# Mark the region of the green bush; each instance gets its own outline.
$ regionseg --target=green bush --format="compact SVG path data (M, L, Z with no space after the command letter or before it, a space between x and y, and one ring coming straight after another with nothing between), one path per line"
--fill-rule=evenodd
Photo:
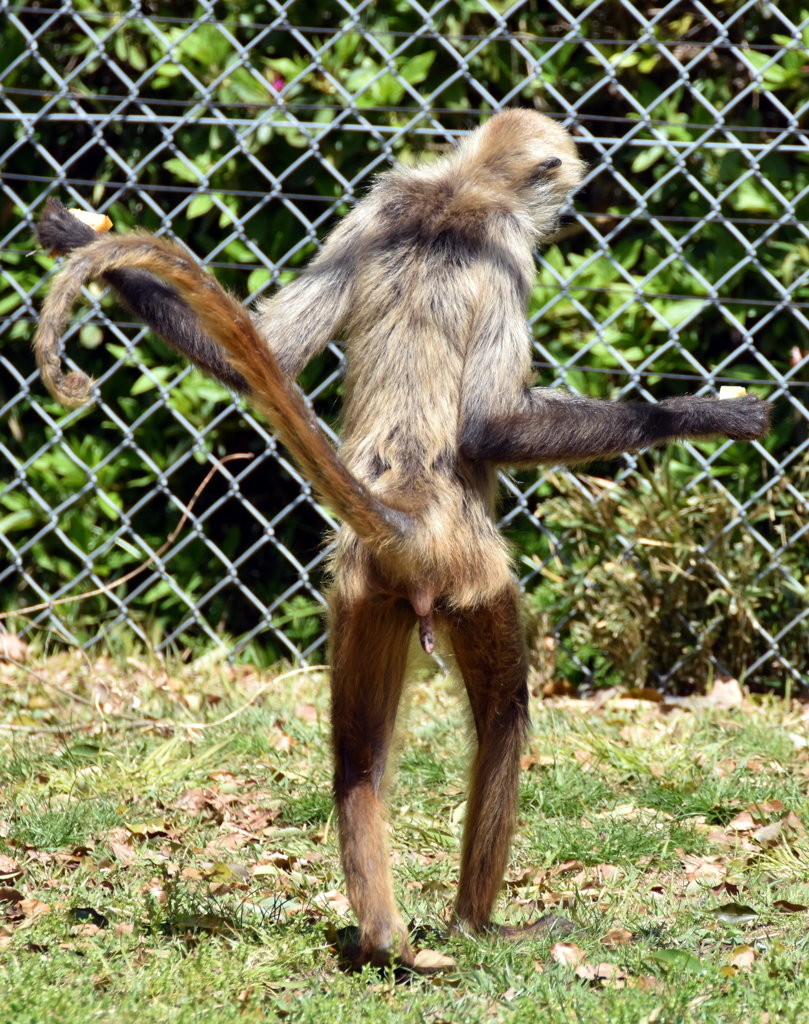
M783 481L773 485L741 518L729 492L705 477L687 481L677 454L668 453L661 468L646 463L639 474L621 482L585 475L574 486L568 477L556 480L558 495L541 502L536 512L563 540L553 557L534 561L542 579L528 600L536 665L545 684L558 677L600 686L621 685L640 688L659 683L681 692L700 689L718 673L789 693L794 680L781 659L799 670L809 662L809 631L806 627L809 548L794 539L806 520ZM790 486L805 493L809 485L809 457L805 454L790 475ZM770 640L784 630L776 645Z

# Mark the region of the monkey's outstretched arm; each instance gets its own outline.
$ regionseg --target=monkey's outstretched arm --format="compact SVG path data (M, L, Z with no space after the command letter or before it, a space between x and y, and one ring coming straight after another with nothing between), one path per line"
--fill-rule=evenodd
M528 407L527 411L473 421L466 426L462 440L463 451L470 459L512 465L546 463L574 463L617 454L623 451L633 452L674 439L692 439L723 435L735 440L750 440L761 437L769 427L769 404L751 395L725 400L691 397L670 398L658 403L598 401L533 389L526 392L522 404Z
M261 337L247 310L233 299L177 246L148 235L101 237L74 252L55 279L41 313L39 325L33 342L37 361L48 390L62 403L75 408L87 401L92 383L84 373L62 374L59 339L84 282L120 269L147 270L170 284L194 310L204 335L219 344L236 372L245 380L250 400L266 416L309 479L342 518L376 550L403 540L414 526L411 517L380 502L346 469L300 392Z
M101 278L113 288L125 306L176 351L234 391L247 392L247 382L226 362L221 350L201 329L198 318L176 290L147 271L126 268L106 271ZM50 198L36 227L37 236L41 245L55 255L68 255L77 249L98 241L98 236L94 230L74 216L57 200Z
M694 397L676 397L657 403L600 401L527 386L531 375L530 348L518 292L505 270L494 266L486 277L487 292L464 370L460 441L462 453L471 460L508 465L578 462L644 448L673 440L724 435L735 440L750 440L761 437L769 427L770 405L751 395L725 400Z

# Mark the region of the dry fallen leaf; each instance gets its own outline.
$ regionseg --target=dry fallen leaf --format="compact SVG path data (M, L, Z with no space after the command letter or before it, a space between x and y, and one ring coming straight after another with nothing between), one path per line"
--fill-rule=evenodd
M558 963L567 966L576 966L582 964L586 957L585 951L576 945L571 943L557 942L552 945L549 950L551 958Z
M749 804L747 809L754 815L775 814L779 814L785 810L785 805L780 799L771 799L756 803Z
M711 690L705 698L710 704L720 708L732 708L741 706L744 702L744 696L738 680L730 678L717 677Z
M111 851L116 860L124 867L130 866L136 860L137 855L131 843L124 843L111 840L108 844Z
M749 971L756 958L756 953L753 947L748 945L743 945L736 948L729 959L729 965L739 970Z
M795 903L786 900L781 899L774 901L773 906L782 913L801 913L809 910L809 906L803 904Z
M50 913L51 906L34 898L27 898L19 901L19 905L26 918L32 919Z
M311 704L301 704L296 707L294 712L295 716L303 721L310 723L316 723L318 720L318 712L316 707Z
M664 981L654 975L648 974L637 978L635 982L635 986L642 991L656 992L658 993L666 991L666 986ZM650 1012L646 1019L652 1024L658 1019L663 1008L662 1006L658 1006Z
M545 683L542 687L542 695L545 698L560 697L567 697L575 692L574 686L568 680L554 677Z
M528 771L532 766L543 767L549 767L554 765L556 759L553 755L537 753L532 752L523 756L520 763L521 771Z
M623 877L624 872L616 865L604 863L599 863L588 868L582 880L585 886L589 888L602 888L612 882L614 882Z
M762 847L774 847L780 842L783 832L783 825L780 821L756 829L753 833L751 838Z
M569 874L569 873L583 870L585 866L583 862L578 860L570 860L548 870L548 876Z
M351 911L349 900L343 893L338 890L329 890L315 895L312 900L313 905L322 907L331 911L341 918L349 916Z
M25 661L29 648L28 644L15 634L0 634L0 660L5 659L13 661Z
M631 688L626 691L626 698L640 701L644 701L654 703L663 703L665 696L660 691L650 687L638 687L636 688Z
M71 931L71 934L78 936L91 937L102 933L103 929L97 925L90 922L89 922L75 926Z
M614 948L631 943L634 935L627 929L618 927L609 930L601 939L601 944L608 948Z
M420 949L415 955L413 965L413 969L419 973L432 973L440 971L453 970L457 967L456 961L452 958L434 950L424 949Z
M158 904L162 905L166 903L168 899L168 895L164 887L163 880L155 876L147 884L141 888L141 892L148 895Z
M228 832L216 837L203 848L203 854L218 859L223 859L226 855L242 849L246 845L256 840L255 836L240 830Z
M714 856L703 857L691 854L683 854L680 859L686 870L686 878L692 881L698 881L708 885L715 886L724 880L727 874L727 867Z
M727 830L740 832L753 831L758 827L758 823L748 811L743 811L737 815L725 825Z
M17 861L5 855L0 855L0 882L4 883L16 880L21 877L24 872Z

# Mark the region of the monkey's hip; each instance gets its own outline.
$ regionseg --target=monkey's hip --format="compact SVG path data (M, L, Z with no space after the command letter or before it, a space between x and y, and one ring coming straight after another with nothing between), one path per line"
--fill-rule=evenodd
M452 611L478 607L491 601L509 585L512 578L512 565L505 542L494 527L467 529L457 525L439 533L428 528L418 531L409 543L391 551L371 551L347 525L339 530L330 565L334 580L333 589L342 601L352 602L375 597L395 597L410 602L417 616L425 614L429 607L439 606Z

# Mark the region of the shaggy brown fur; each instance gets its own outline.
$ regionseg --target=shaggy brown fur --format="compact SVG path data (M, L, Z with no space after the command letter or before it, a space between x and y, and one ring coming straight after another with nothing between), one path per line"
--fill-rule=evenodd
M331 595L332 659L332 720L340 841L349 897L359 918L362 961L412 963L408 934L394 900L379 793L403 682L408 642L417 621L423 646L430 651L436 628L447 634L470 699L477 741L465 827L455 922L475 932L487 928L506 861L514 821L520 752L527 721L526 659L509 559L493 518L497 464L580 461L681 437L759 438L768 427L768 406L752 396L723 401L679 397L658 404L598 402L531 387L531 344L523 313L534 273L532 249L552 235L565 199L581 180L582 167L569 134L552 121L530 110L499 113L440 162L387 173L334 231L321 252L299 279L262 304L253 319L173 245L142 235L98 239L57 204L49 204L38 231L43 244L60 253L79 247L55 281L34 343L43 376L54 394L71 405L86 400L90 381L60 374L58 340L82 281L102 274L132 310L178 350L250 399L268 418L306 473L344 522L338 538ZM346 338L348 363L342 449L338 458L291 380L330 338Z

